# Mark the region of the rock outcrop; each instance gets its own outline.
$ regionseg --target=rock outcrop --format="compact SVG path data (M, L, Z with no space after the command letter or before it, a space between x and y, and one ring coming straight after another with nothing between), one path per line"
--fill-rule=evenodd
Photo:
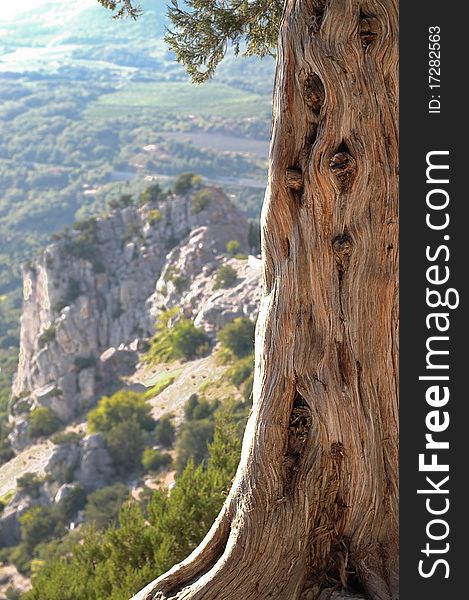
M47 499L44 493L32 498L29 493L23 490L17 490L0 516L0 547L6 547L13 546L19 543L21 539L21 532L20 517L28 511L32 507L39 504L47 504Z
M260 299L260 260L252 256L242 255L238 258L221 255L217 250L214 241L216 234L215 228L205 226L192 231L187 243L178 246L169 253L165 267L156 285L156 290L147 303L153 322L160 312L178 306L182 308L185 315L193 320L196 326L204 328L211 335L236 317L245 316L254 320L257 315ZM230 286L218 288L216 275L220 267L228 267L236 271L236 278Z
M38 487L34 495L27 491L18 488L0 515L0 547L14 546L21 541L21 530L20 517L36 505L46 505L59 503L75 488L79 486L89 493L112 483L115 475L115 469L102 434L96 433L74 441L66 442L55 445L44 469L46 477L39 479Z
M8 595L12 589L19 593L24 593L31 589L31 584L29 579L20 573L14 565L4 565L0 567L0 598L13 598L18 596Z
M212 333L234 317L244 315L255 318L258 304L260 271L254 258L227 258L226 245L231 240L238 240L240 253L246 252L248 224L219 188L205 188L204 203L196 203L197 192L113 211L106 216L77 223L72 230L50 245L40 257L24 269L24 304L21 322L20 357L11 400L12 444L17 451L29 444L28 413L37 406L47 406L65 423L84 412L123 375L131 374L138 357L140 342L153 334L156 317L162 311L177 305L200 326ZM236 270L237 278L228 290L214 290L214 273L226 263Z
M80 453L78 467L74 474L74 479L88 491L94 490L109 484L113 475L113 468L112 461L106 446L105 440L102 434L97 433L85 437L80 446Z

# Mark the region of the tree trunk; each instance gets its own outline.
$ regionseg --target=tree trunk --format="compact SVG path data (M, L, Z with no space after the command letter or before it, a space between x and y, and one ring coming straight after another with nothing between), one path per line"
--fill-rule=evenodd
M397 0L287 0L280 34L274 99L269 181L262 217L264 291L256 338L256 366L253 412L246 430L241 461L232 490L212 530L192 555L140 592L136 599L247 600L316 598L324 588L349 586L375 600L398 599L398 401L397 397L398 339L397 221L398 201L398 23Z

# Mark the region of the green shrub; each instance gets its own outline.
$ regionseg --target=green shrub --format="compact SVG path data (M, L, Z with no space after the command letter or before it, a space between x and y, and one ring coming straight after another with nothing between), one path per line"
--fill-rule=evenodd
M88 261L93 265L95 272L105 272L105 266L95 239L97 224L96 219L92 218L91 219L76 222L73 227L79 234L72 238L69 238L64 245L64 251L73 257Z
M254 357L250 354L235 362L227 371L227 375L230 379L231 383L239 388L248 378L252 375L254 366Z
M99 250L93 241L88 240L85 238L80 236L67 242L64 247L66 252L72 256L90 262L93 266L94 270L99 273L105 271L105 267Z
M51 438L51 442L57 445L64 444L78 444L84 436L84 434L73 431L63 431L65 432L60 432L52 436Z
M182 319L177 322L172 331L172 339L174 351L174 356L179 358L190 359L202 355L207 349L208 343L208 339L203 329L195 327L192 321L186 319Z
M6 600L20 600L20 598L21 592L17 589L12 586L9 586L5 591L5 596Z
M88 413L88 428L90 432L100 432L104 435L109 452L113 461L120 471L125 474L137 470L140 465L142 452L146 444L148 432L154 430L155 422L151 415L151 408L147 403L144 394L128 390L120 390L110 397L104 396L95 408Z
M38 544L50 539L59 533L63 531L63 526L60 521L58 514L49 506L35 506L19 517L21 528L21 538L27 549L31 553Z
M30 575L31 552L25 543L20 543L10 551L8 558L8 561L15 565L18 571L22 574L28 576Z
M56 432L61 426L61 422L57 415L50 409L46 407L37 407L31 411L28 417L29 427L29 433L32 439L44 436L49 436Z
M72 256L91 261L95 257L96 253L96 249L91 245L89 241L81 237L76 237L78 238L68 240L64 247L65 251Z
M222 288L228 288L234 285L237 280L237 272L232 266L228 265L224 265L219 267L215 276L215 280L213 288L215 290Z
M156 443L166 448L169 448L173 446L175 439L175 427L173 423L173 415L163 415L157 422L155 427L154 434Z
M77 512L83 508L86 502L86 492L78 486L71 490L59 504L50 506L35 506L31 508L19 518L21 529L21 543L9 552L9 562L13 562L21 573L26 575L35 574L35 569L41 568L45 563L35 557L47 555L47 549L56 548L62 546L66 552L70 547L60 541L60 537L66 533L66 526Z
M77 486L70 490L56 507L57 513L59 518L64 524L68 524L77 513L85 507L87 500L87 493L81 486Z
M148 212L148 221L151 226L153 226L160 222L162 218L162 216L161 212L157 209L153 209Z
M40 488L44 481L43 479L39 477L34 473L29 472L17 478L16 482L18 490L23 491L30 495L33 498L38 498L40 493Z
M9 491L0 498L0 500L4 507L6 507L15 495L15 491L14 489L10 489ZM0 557L0 561L1 563L1 559Z
M122 423L134 420L139 427L145 431L152 431L155 425L155 422L151 415L151 408L147 403L140 393L129 390L121 390L110 396L103 396L96 407L88 413L88 428L90 432L101 432L105 434L110 431L114 427Z
M155 449L151 448L146 448L143 453L142 458L142 464L145 472L156 472L162 469L169 467L172 461L171 457L168 453L163 453Z
M250 249L253 254L259 254L260 252L261 239L260 232L260 226L258 222L251 221L249 225L248 234L248 244Z
M193 421L206 419L211 417L219 407L218 401L210 403L204 398L200 399L197 394L192 394L187 401L184 407L184 416L186 421Z
M175 381L176 377L173 375L168 375L161 380L153 386L142 392L142 396L146 401L150 400L159 394L170 385Z
M156 183L149 186L143 191L140 193L139 200L141 206L142 206L148 203L156 203L156 202L165 200L169 197L168 191L164 191L158 183Z
M172 310L160 315L156 325L156 335L151 339L149 351L145 354L145 360L151 364L157 364L162 362L166 362L178 359L187 360L193 359L206 353L208 348L209 340L203 329L195 327L191 320L184 318L179 319L171 328L170 324L171 318L175 316L177 312Z
M113 462L120 472L125 474L138 470L141 464L142 451L144 450L146 439L145 433L134 418L129 420L123 421L113 426L105 435L106 444Z
M16 402L14 407L15 409L15 413L18 414L24 414L28 412L29 412L30 406L30 402L27 400L18 400L20 401Z
M230 240L226 245L226 247L227 253L234 256L240 252L241 246L240 242L236 240Z
M65 483L71 483L74 481L75 469L72 465L67 465L60 474L57 478L57 481L62 484Z
M8 461L15 455L12 449L9 441L8 436L11 430L10 425L2 417L0 412L0 466Z
M231 351L233 355L239 358L245 357L253 351L255 328L255 324L249 319L245 317L239 317L227 325L219 332L218 337L221 343L222 347Z
M173 265L168 268L165 278L166 280L172 282L178 292L180 293L187 287L188 281L186 277L182 274L178 268Z
M213 420L207 419L202 420L188 421L182 427L176 443L176 457L175 466L178 473L182 473L190 461L197 465L205 461L209 457L208 444L212 442L215 426Z
M189 397L184 406L184 415L185 421L193 420L193 413L195 409L199 404L199 397L197 393L192 393Z
M173 190L174 194L179 195L184 195L192 189L197 185L200 184L201 178L200 176L193 173L183 173L176 178L173 185Z
M205 188L200 190L195 193L191 200L191 212L195 214L199 213L209 205L213 197L213 192L209 188Z
M112 522L116 522L119 511L124 503L129 499L129 489L122 483L117 483L113 485L101 488L89 494L85 508L85 519L99 529L103 528Z
M31 568L33 577L47 564L54 560L69 556L78 542L79 544L84 534L83 529L76 529L69 532L64 536L47 542L42 542L35 547L34 552L34 557L32 561Z
M97 225L97 221L95 217L89 217L91 218L81 220L77 220L72 226L73 229L80 232L88 238L93 238L96 232Z
M118 198L114 198L109 201L109 207L111 210L118 209L122 209L133 205L134 201L132 195L128 194L121 194Z
M56 329L55 325L51 324L39 337L38 340L38 344L40 348L44 347L46 345L50 342L54 341L56 338Z

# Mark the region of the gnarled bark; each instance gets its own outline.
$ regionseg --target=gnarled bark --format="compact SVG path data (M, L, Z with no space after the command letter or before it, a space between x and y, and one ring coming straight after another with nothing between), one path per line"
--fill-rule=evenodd
M397 0L287 0L280 34L274 103L269 182L263 212L264 293L256 336L256 368L253 412L246 430L241 461L232 490L217 521L199 548L188 558L140 592L134 599L248 600L316 598L322 589L336 585L358 587L374 600L397 599L398 538L397 251L398 144L397 140L398 30Z

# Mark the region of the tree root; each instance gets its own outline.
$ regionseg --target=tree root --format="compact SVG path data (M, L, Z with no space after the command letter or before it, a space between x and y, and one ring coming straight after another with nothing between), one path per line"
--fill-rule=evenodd
M222 510L204 539L195 551L180 563L175 565L172 569L140 591L132 600L157 600L165 598L176 598L173 594L192 582L211 569L223 553L227 543L230 530L230 503L228 499Z

